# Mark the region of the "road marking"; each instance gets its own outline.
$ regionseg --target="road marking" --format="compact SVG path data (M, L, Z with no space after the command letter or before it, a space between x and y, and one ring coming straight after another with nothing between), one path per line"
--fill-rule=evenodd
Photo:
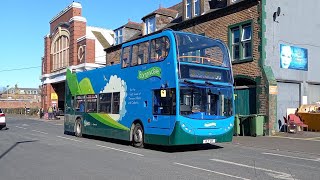
M294 140L298 140L311 141L316 141L320 142L320 140L312 138L299 138L291 137L277 136L270 136L272 139L272 137L277 138L282 138Z
M74 139L61 136L56 136L60 138L69 140L78 142L82 142L82 141Z
M225 176L234 178L238 179L249 180L251 180L246 178L241 177L228 174L219 172L206 169L198 167L193 166L180 163L174 162L174 164L187 167L200 170L209 172Z
M132 152L127 151L120 149L109 147L101 145L99 145L97 144L96 146L105 148L114 150L127 153L140 156L144 156L144 155Z
M320 158L314 159L306 158L291 156L278 154L270 153L261 153L263 154L275 156L286 157L295 159L299 159L304 160L313 161L320 162Z
M266 173L274 178L290 180L295 180L290 174L278 171L276 171L268 169L258 167L254 166L251 166L247 165L234 162L222 160L220 159L209 159L216 162L229 164L238 166L243 167L249 168L257 170L265 171L269 173Z
M18 126L14 126L21 129L26 129L24 130L28 129L23 127Z
M30 126L27 124L22 124L22 126Z
M34 130L31 131L36 132L44 134L48 134L48 133L40 131Z
M57 125L61 126L65 124L54 124L52 125Z

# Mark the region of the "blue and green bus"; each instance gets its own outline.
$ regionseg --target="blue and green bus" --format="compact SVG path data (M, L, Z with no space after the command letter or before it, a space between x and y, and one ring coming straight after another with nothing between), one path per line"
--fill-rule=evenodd
M232 141L234 121L233 77L231 63L228 49L224 43L220 40L190 33L168 30L137 39L123 44L121 50L120 63L92 70L77 73L67 69L66 80L66 98L64 128L65 132L70 132L78 136L84 134L130 141L136 147L141 147L145 144L152 144L169 146L174 145L180 145L201 144Z

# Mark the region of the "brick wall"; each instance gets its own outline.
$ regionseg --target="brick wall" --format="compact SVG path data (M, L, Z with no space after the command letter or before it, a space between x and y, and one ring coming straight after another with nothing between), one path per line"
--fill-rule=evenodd
M50 34L52 34L56 27L62 22L69 22L70 19L75 16L82 16L82 9L80 8L72 8L70 9L61 16L52 22L50 24Z
M77 65L79 61L78 62L77 49L77 39L84 36L86 33L86 22L78 21L72 21L70 24L69 30L70 34L69 51L69 65Z
M120 47L111 52L106 54L107 65L111 65L112 61L114 64L119 64L120 62L121 47L119 46Z
M26 108L24 107L33 108L39 108L41 105L41 103L39 102L21 101L17 100L11 100L9 101L0 101L0 107L3 108Z
M50 73L51 69L50 57L50 53L51 39L49 37L45 37L44 42L45 40L44 46L45 44L44 50L45 50L44 54L45 52L44 59L44 65L43 70L44 68L44 73L46 74Z
M91 39L87 39L86 42L86 54L87 52L86 57L86 63L95 63L95 40Z
M205 35L209 37L221 39L228 45L228 26L244 22L252 19L252 24L253 36L252 34L253 42L253 61L244 63L233 64L233 68L234 76L238 75L242 75L250 77L256 80L258 92L257 96L258 104L258 113L266 114L267 108L267 98L265 88L266 80L264 79L260 65L260 54L259 47L260 43L259 32L260 32L259 17L258 4L252 5L246 8L241 7L241 10L237 9L233 9L233 11L228 14L222 15L214 15L219 17L215 19L209 15L204 18L200 21L195 21L191 23L186 23L181 26L178 26L178 30L200 34L205 33Z

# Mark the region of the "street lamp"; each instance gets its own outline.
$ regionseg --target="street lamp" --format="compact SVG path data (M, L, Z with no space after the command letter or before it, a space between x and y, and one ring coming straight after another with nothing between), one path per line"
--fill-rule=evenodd
M6 86L7 90L7 100L8 98L9 85Z

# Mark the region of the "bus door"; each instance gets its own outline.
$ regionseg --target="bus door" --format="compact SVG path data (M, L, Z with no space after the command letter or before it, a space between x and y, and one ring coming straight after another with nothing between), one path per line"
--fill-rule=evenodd
M175 88L167 88L165 89L158 89L153 91L153 116L150 123L150 127L154 128L169 129L173 126L175 122L176 108L176 92Z

